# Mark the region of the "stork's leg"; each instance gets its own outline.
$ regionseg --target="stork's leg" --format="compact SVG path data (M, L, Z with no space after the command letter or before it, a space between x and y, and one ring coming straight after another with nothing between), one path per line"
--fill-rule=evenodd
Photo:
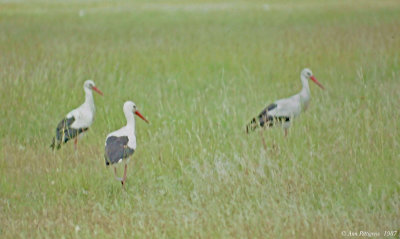
M122 178L118 177L117 174L117 169L114 165L114 171L115 179L119 181L122 181Z
M126 163L124 169L124 173L121 183L124 188L126 178L127 168L127 164Z
M261 128L260 133L260 134L262 141L264 149L267 150L267 146L263 135L264 129L265 128Z
M76 152L77 150L78 145L77 147L78 140L78 137L75 137L74 142L74 146Z
M288 133L288 128L283 129L285 130L285 137L287 137Z

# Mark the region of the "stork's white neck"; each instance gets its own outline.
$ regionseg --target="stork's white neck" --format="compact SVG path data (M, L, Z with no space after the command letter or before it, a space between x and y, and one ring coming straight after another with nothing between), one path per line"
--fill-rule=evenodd
M309 101L311 96L310 91L308 80L307 78L302 75L301 74L302 89L300 93L300 96L301 102L304 108L306 109L308 106Z
M90 106L90 107L94 109L94 101L93 97L92 90L87 88L84 88L85 94L85 100L84 104L86 104Z
M301 80L303 88L302 86L302 93L303 91L308 93L309 94L310 94L310 90L308 82L308 79L302 75L301 76Z
M135 118L133 112L129 110L127 111L124 110L125 118L126 116L127 123L126 127L130 128L132 131L133 129L133 133L135 133Z

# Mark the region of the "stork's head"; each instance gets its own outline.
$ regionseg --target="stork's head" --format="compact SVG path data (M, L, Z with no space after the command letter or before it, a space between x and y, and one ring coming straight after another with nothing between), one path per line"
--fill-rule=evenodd
M92 80L89 80L85 81L84 85L84 89L93 90L97 92L98 94L103 95L103 93L96 87L94 82Z
M125 114L130 113L131 113L131 112L135 114L145 121L147 123L149 123L149 121L138 111L135 103L131 101L128 101L124 103L123 109L125 113Z
M303 69L301 73L301 77L306 79L308 80L310 79L321 88L324 89L323 85L319 82L317 80L314 76L311 70L307 68L306 68L304 69Z

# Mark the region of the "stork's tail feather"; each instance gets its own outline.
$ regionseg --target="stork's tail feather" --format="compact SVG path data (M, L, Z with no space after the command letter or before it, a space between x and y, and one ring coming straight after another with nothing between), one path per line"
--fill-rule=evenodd
M105 164L107 166L111 165L110 164L110 160L109 162L108 157L106 153L104 154Z
M249 122L246 126L246 133L249 133L250 131L254 131L259 125L256 118L253 118L250 123Z

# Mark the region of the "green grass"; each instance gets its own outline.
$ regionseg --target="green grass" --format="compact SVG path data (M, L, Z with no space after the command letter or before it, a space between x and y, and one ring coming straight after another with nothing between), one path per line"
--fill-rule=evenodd
M267 11L260 0L249 3L237 1L214 3L206 1L188 3L173 0L148 2L102 1L3 1L0 6L0 238L195 238L340 238L342 231L360 231L381 232L400 229L400 137L398 121L400 117L400 5L398 1L271 1ZM264 131L268 149L263 148L259 133L245 134L244 125L268 103L295 93L301 89L299 74L303 67L309 67L327 90L323 91L311 84L312 97L309 109L296 120L286 140L280 128ZM138 147L129 165L126 190L112 177L112 171L105 167L103 156L105 135L126 123L121 108L125 100L133 100L151 124L136 120ZM49 147L58 121L71 109L79 105L84 100L83 81L93 79L105 95L95 97L97 112L93 126L80 142L79 152L75 155L72 143L54 154ZM85 15L79 18L80 9Z

